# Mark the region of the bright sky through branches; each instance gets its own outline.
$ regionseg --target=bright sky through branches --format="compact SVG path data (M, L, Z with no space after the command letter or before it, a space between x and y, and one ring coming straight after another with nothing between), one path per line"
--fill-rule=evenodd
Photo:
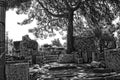
M22 39L22 36L28 34L29 35L31 39L35 39L34 35L33 34L28 32L28 29L32 28L36 26L36 21L35 21L30 24L24 25L22 26L17 24L17 22L21 22L22 21L26 18L27 18L27 15L17 15L15 11L16 10L10 10L6 12L6 30L8 33L8 37L11 39L13 39L13 41L18 41ZM52 38L49 38L45 40L39 40L41 39L36 40L38 41L40 45L47 43L51 43L51 39L52 40L56 38L61 38L61 35L57 34L57 36ZM63 44L63 41L62 42Z
M8 10L6 13L6 31L8 32L8 36L9 38L15 40L13 41L18 41L22 39L22 36L28 34L29 35L31 39L35 39L35 38L33 34L28 32L28 29L32 28L36 26L36 21L35 21L30 24L24 25L22 26L17 24L17 22L21 22L22 21L26 18L27 18L27 15L17 15L15 11L15 9L13 10ZM53 38L49 38L46 40L42 40L38 39L37 41L38 41L40 45L47 43L51 43L51 39L52 40L56 38L60 38L60 39L62 42L63 43L66 41L62 41L61 36L62 35L57 34L57 36ZM117 18L113 21L113 24L117 24L115 23L119 22L119 17ZM117 35L116 32L115 35Z
M21 26L16 23L19 22L20 22L26 18L27 18L27 15L17 15L15 11L11 10L10 10L6 12L6 31L8 31L8 34L9 38L14 40L15 41L21 40L22 39L22 35L28 34L28 29L31 28L35 27L35 24L37 23L33 22L32 24ZM30 36L31 38L35 38L31 35Z

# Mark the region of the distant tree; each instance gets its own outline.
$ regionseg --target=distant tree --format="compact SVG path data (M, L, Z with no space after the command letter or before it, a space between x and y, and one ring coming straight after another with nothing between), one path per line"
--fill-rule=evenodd
M48 44L44 44L43 47L47 48L48 47L52 47L52 46Z
M52 42L53 47L54 46L61 47L62 45L59 39L58 37L58 39L54 39Z

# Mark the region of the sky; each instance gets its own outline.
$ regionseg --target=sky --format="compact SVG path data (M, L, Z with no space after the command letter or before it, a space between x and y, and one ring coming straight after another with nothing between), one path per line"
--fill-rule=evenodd
M31 33L28 32L29 29L32 28L36 26L36 21L35 20L30 24L24 25L22 26L17 24L17 22L22 22L26 17L27 19L27 15L17 15L14 8L14 10L12 10L11 9L7 11L6 14L6 30L8 33L8 37L11 39L13 39L13 41L17 41L22 40L22 36L28 34L29 35L31 39L35 39L35 36ZM47 43L50 44L51 42L51 40L55 39L60 38L62 45L65 41L64 42L61 38L62 36L58 34L57 35L57 36L50 38L49 38L45 40L37 39L37 41L39 44L40 45Z

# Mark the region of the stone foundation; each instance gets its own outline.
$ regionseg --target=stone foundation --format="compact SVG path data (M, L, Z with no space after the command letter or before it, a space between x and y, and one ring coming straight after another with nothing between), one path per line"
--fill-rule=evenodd
M76 54L61 54L59 57L58 62L63 63L83 63L83 59L78 57L78 55Z
M106 67L107 67L116 71L120 71L120 49L108 49L110 50L105 50L105 57Z
M36 58L36 64L42 65L44 63L44 59L43 56L39 55L37 55Z
M72 63L73 61L73 57L74 59L73 54L61 54L59 57L59 58L58 62L63 63Z
M29 64L27 63L9 63L7 64L6 65L6 80L28 80L29 74Z

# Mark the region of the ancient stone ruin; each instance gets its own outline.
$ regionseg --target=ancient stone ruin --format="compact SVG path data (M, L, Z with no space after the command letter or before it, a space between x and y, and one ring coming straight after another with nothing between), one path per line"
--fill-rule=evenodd
M34 54L35 56L38 52L38 44L35 40L31 40L28 35L26 35L22 37L22 41L15 41L14 44L14 56L21 57L25 57L26 58L31 56L32 58L32 63L35 63L35 59L33 58L35 58Z

